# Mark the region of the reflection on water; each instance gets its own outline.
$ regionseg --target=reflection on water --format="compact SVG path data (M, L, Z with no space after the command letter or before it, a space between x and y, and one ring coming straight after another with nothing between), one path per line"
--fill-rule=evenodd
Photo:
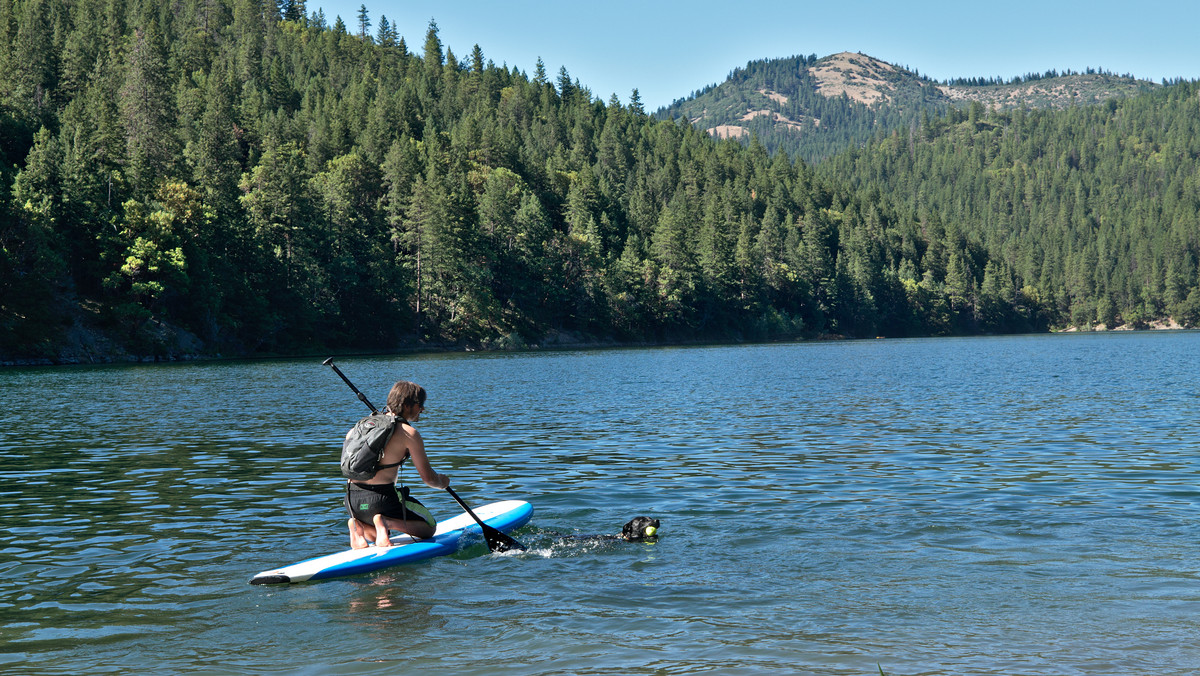
M1200 609L1197 556L1200 333L1173 333L860 342L528 354L443 355L341 360L342 369L377 403L397 377L417 380L431 392L421 427L433 461L469 503L520 497L535 504L534 521L517 535L531 550L494 556L478 541L453 556L348 579L280 588L247 586L254 573L347 547L337 463L341 435L366 409L319 360L0 370L0 640L0 668L15 673L408 673L486 674L772 672L837 674L904 673L1182 673L1200 662L1191 619ZM612 534L639 513L664 520L658 544L559 539L560 535ZM446 496L418 487L422 500L443 517L458 511Z

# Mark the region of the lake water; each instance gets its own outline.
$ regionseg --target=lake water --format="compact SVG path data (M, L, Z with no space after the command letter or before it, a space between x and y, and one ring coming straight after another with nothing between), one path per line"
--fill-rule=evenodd
M341 436L367 410L319 359L230 363L7 369L0 372L0 672L19 674L184 673L241 674L880 674L1190 674L1200 663L1200 382L1200 332L1156 332L402 357L339 359L340 368L380 407L393 380L413 379L429 389L428 411L419 424L434 463L469 504L521 498L536 506L532 522L515 534L531 551L497 556L476 543L456 555L351 578L281 587L248 586L259 571L347 548L338 461ZM662 519L658 544L562 545L554 534L612 533L639 513ZM461 511L446 494L422 487L416 493L442 518Z

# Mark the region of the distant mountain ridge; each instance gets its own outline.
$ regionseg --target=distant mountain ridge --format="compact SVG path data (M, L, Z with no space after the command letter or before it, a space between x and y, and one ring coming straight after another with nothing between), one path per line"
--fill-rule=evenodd
M860 53L844 52L820 58L815 55L753 61L731 73L725 82L705 88L658 111L658 117L669 119L687 118L690 123L716 137L748 139L754 134L772 152L781 150L811 163L868 141L880 130L915 124L922 115L939 114L954 106L968 106L974 101L987 108L1059 108L1100 103L1108 99L1140 93L1161 86L1147 81L1095 71L1060 74L1054 71L1003 81L977 78L937 82L907 69Z

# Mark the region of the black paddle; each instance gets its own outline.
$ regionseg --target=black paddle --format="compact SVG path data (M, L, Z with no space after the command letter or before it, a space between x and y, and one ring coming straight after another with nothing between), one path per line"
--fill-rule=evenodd
M504 552L514 549L525 551L526 547L506 534L484 523L473 511L448 485L445 489L449 494L474 520L480 526L489 550L493 552ZM333 358L328 358L322 364L331 367L334 371L350 388L357 396L374 414L378 414L378 410L369 401L341 371L333 362Z
M526 547L506 534L484 523L473 511L448 485L445 489L450 495L476 522L481 528L489 550L493 552L506 552L512 549L525 551Z

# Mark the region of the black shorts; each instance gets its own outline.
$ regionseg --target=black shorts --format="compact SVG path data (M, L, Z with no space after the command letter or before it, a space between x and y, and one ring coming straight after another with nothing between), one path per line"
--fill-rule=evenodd
M367 484L347 482L344 504L350 515L362 523L373 526L373 515L379 514L389 518L411 521L424 521L431 527L436 527L436 520L424 505L410 495L408 487L402 487L399 494L394 484Z

